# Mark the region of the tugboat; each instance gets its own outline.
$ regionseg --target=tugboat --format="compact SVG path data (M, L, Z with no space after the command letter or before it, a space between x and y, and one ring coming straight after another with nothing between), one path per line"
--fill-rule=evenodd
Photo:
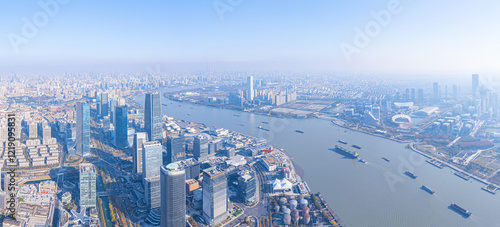
M359 162L364 163L366 163L366 160L362 159L360 159Z
M403 173L413 179L416 179L418 177L412 173L408 171L407 171Z
M352 147L359 149L361 149L361 147L357 145L352 145Z

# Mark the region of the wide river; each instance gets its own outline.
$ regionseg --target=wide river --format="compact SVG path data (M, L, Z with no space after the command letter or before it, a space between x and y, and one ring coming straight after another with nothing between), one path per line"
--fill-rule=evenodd
M168 105L162 107L162 113L178 119L202 123L208 126L218 126L253 136L265 138L272 144L284 149L293 157L293 162L303 170L305 179L312 191L322 193L332 209L347 226L358 227L368 226L381 227L421 226L452 227L462 226L473 227L500 226L500 196L487 193L480 188L484 185L474 180L466 181L454 175L450 168L439 169L425 162L424 157L408 149L407 145L349 130L336 126L326 120L316 119L283 119L236 111L171 101L163 97L163 92L177 89L161 89L162 102ZM366 164L345 158L329 149L339 144L338 139L348 142L344 147L358 152L361 158L367 160ZM467 219L448 208L451 203L455 203L472 212L472 216ZM437 192L432 195L420 189L423 184ZM409 170L419 177L413 180L402 173ZM139 104L144 105L144 95L135 98ZM361 151L349 146L354 144L361 146ZM270 129L270 131L259 130L258 125ZM383 161L382 157L386 157L390 162ZM303 134L294 131L301 130ZM263 124L264 120L270 124Z

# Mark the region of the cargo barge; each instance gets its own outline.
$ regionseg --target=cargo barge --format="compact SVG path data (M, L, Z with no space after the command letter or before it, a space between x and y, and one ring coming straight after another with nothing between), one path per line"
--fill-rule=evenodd
M413 179L417 179L415 178L419 177L414 174L408 171L407 171L405 172L404 173L404 174Z
M432 195L433 193L434 195L435 191L431 189L424 185L423 186L422 184L421 189L427 192Z
M453 203L453 204L450 205L450 209L451 209L460 214L466 218L470 217L471 216L471 212Z
M358 158L359 154L358 156L357 152L350 151L346 149L336 145L334 150L336 152L342 155L343 155L348 158L354 159Z
M361 147L357 145L352 145L352 147L357 149L361 149Z

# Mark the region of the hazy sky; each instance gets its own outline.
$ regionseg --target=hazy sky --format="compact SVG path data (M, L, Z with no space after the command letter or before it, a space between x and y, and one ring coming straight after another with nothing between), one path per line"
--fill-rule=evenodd
M165 64L165 71L177 66L205 68L208 61L214 70L232 69L337 71L359 73L371 72L384 73L455 73L469 75L473 73L500 73L500 1L449 1L371 0L361 1L319 0L315 1L277 0L204 0L194 1L178 0L144 1L50 0L30 1L0 0L0 72L73 71L146 71L147 67ZM381 15L377 21L375 14Z

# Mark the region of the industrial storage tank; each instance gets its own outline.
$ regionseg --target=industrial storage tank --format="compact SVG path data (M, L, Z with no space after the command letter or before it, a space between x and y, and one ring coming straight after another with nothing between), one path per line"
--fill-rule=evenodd
M282 197L282 199L281 197L279 201L280 205L283 205L287 203L287 201L286 197Z
M310 215L308 214L303 214L303 219L302 220L303 224L307 225L308 223L309 225L310 219Z
M291 200L290 203L290 207L292 210L297 208L298 202L295 200Z
M303 208L302 206L302 213L305 214L309 214L310 209L308 207L304 206Z
M291 195L290 197L289 195L289 200L295 200L297 198L293 195Z
M280 206L276 205L274 208L276 213L280 212Z
M307 207L308 203L309 202L305 199L301 199L300 202L301 207Z
M299 213L299 211L295 209L293 210L292 210L291 214L294 215L298 215Z
M288 208L284 208L283 211L284 214L291 214L291 210Z
M286 205L282 205L281 208L282 213L285 209L287 209L287 206Z
M299 200L299 201L305 198L304 197L303 195L299 195L298 197L297 195L297 200Z
M285 214L283 218L283 221L285 225L290 225L291 223L291 218L290 214Z
M299 215L293 215L292 221L294 225L298 225L299 223Z

